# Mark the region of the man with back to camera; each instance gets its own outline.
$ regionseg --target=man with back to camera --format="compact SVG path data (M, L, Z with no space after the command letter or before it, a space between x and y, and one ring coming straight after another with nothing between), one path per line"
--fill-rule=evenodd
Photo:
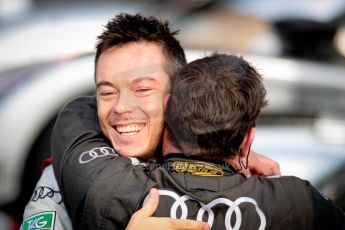
M266 92L262 84L260 75L243 59L235 56L218 54L197 60L184 67L174 79L170 101L166 113L166 127L163 137L163 159L156 165L134 167L128 158L119 158L115 161L108 161L107 165L95 179L87 193L80 225L82 229L123 229L133 212L140 208L150 188L154 187L159 190L160 200L154 216L178 217L205 221L214 229L278 229L345 229L345 216L331 201L326 199L308 182L295 177L256 177L247 178L239 172L242 167L246 167L247 163L241 159L247 159L255 134L255 122L262 108L266 103L265 98ZM80 114L95 114L95 108L91 106L93 98L79 98L65 107L58 120L54 139L65 136L75 140L75 145L67 147L68 154L84 158L85 150L101 145L100 131L96 117L87 119ZM68 133L60 127L67 122L71 114L77 122L74 126L79 133ZM75 157L66 160L65 165L79 167ZM128 229L141 229L134 219L128 224ZM82 127L86 123L94 123L94 126Z
M109 22L99 39L95 61L95 70L97 89L97 106L102 130L117 152L124 156L137 156L146 159L150 159L161 137L161 131L163 127L163 99L170 90L170 79L186 62L183 50L179 43L174 37L175 32L170 32L167 21L163 23L152 17L146 18L139 15L133 15L121 14ZM63 160L61 151L52 153L55 161L54 166L58 182L62 189L63 197L69 207L70 200L77 199L73 196L65 196L64 190L69 189L75 192L79 198L79 192L83 192L83 186L89 186L95 175L103 169L102 163L114 157L112 150L105 148L101 151L110 151L103 157L97 158L97 170L84 167L73 171L78 178L83 178L69 185L64 185L62 179L62 164ZM280 171L274 164L267 167L264 165L257 169L257 162L253 170L261 170L269 174ZM71 140L61 139L62 146L70 144ZM43 201L45 199L35 199L31 204ZM29 217L34 213L29 211L23 217ZM47 180L55 176L51 170ZM67 209L77 210L81 208L73 206ZM63 212L64 206L61 210L57 210L57 216ZM119 100L116 105L113 100L119 96ZM36 212L36 206L31 210ZM55 193L59 192L56 186ZM40 207L41 211L46 207ZM73 220L78 216L72 216ZM61 199L57 201L62 204Z

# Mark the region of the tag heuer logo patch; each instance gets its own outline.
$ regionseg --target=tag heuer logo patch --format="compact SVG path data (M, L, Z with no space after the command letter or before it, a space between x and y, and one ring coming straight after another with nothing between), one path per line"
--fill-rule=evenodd
M22 230L52 230L54 229L55 219L55 212L50 211L48 212L42 212L34 215L27 218L23 221Z

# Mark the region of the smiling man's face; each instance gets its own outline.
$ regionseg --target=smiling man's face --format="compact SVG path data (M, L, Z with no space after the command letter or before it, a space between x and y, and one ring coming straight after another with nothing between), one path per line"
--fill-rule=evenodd
M101 54L97 64L96 75L97 97L98 115L102 131L111 142L115 150L124 156L141 157L147 159L151 158L160 140L164 123L164 110L163 106L165 96L170 92L170 80L168 75L164 69L166 59L163 53L162 47L155 43L145 42L132 42L127 44L110 48Z

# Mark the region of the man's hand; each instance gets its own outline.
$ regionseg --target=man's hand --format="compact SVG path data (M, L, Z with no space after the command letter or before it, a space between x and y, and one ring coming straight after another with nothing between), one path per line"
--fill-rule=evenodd
M159 201L159 194L157 189L151 188L148 201L144 207L133 214L127 227L126 230L148 229L155 230L187 230L208 230L210 229L208 224L203 222L196 221L190 220L179 220L170 218L160 217L151 217L157 208Z
M248 178L249 177L253 175L267 175L265 176L274 175L281 175L279 163L267 157L256 152L251 150L249 154L248 161L247 163L245 159L244 164L248 164L248 168L246 169L242 169L241 172L245 174ZM243 158L242 161L244 160Z

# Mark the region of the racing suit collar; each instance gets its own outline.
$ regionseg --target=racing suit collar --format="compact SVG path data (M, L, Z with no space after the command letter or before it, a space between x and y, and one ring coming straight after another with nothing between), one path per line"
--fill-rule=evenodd
M158 160L158 162L163 163L169 166L169 171L181 174L190 174L202 176L220 176L233 175L239 173L233 166L222 160L216 159L210 159L204 158L186 153L170 153Z

